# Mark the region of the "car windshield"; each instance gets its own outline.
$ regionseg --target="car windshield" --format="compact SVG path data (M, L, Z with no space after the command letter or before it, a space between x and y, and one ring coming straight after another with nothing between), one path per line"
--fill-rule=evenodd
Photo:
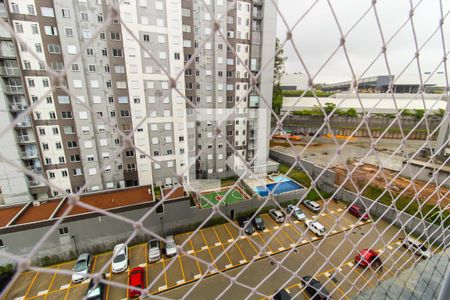
M77 272L83 271L87 269L87 264L86 260L79 260L76 264L74 268L74 271Z
M88 297L92 297L99 296L100 294L100 287L98 285L93 289L89 290L87 294L85 295Z
M319 207L319 205L317 203L313 202L311 202L311 205L315 207Z
M297 214L301 214L302 212L299 208L295 208L294 212Z
M158 245L157 241L151 241L150 244L150 248L157 248L158 246Z
M255 222L258 223L262 223L262 219L259 217L255 217Z
M428 250L427 247L423 246L425 245L420 245L420 249L423 251L427 251Z
M325 229L323 228L319 228L320 233L321 232L325 232Z
M118 255L114 257L114 258L113 262L115 263L119 263L125 260L125 256L124 253L122 253Z
M175 246L175 245L174 241L169 240L166 244L166 248L174 248Z

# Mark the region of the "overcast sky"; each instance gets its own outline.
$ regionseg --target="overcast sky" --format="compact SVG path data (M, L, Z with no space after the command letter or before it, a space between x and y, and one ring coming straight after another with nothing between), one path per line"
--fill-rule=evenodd
M293 40L310 73L315 75L339 44L340 35L327 1L320 0L293 31ZM375 59L381 49L382 43L373 8L351 32L346 39L346 44L351 62L358 77L362 74ZM404 28L392 39L387 48L388 61L392 75L397 75L404 69L414 56L415 51L414 38L411 24L409 21ZM408 18L410 7L409 0L379 0L376 6L386 42L393 35ZM416 10L413 18L419 47L429 38L439 25L440 13L440 0L423 0ZM346 33L371 5L372 0L336 0L331 2L344 33ZM351 79L350 69L341 48L316 77L315 83L343 81ZM437 32L420 53L422 72L433 71L443 59L443 47L440 32ZM315 1L311 0L278 0L278 5L287 22L291 26L300 18ZM306 73L289 42L284 48L287 57L286 68L287 73L299 72ZM384 59L382 55L366 72L363 77L375 75L388 75L388 70ZM450 51L450 28L450 16L447 16L444 28L446 43L446 50ZM286 34L286 27L278 15L278 36L282 42ZM418 63L414 62L406 69L405 74L418 74ZM442 0L444 16L450 8L450 1ZM441 64L440 71L445 70ZM418 4L417 0L412 3Z

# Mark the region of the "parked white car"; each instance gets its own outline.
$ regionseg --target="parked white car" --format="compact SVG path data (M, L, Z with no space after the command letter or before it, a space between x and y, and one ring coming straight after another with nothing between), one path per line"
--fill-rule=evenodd
M323 225L316 221L310 220L306 220L305 223L306 227L316 235L320 237L325 235L326 231L325 227Z
M274 209L270 209L269 211L269 215L278 223L281 223L285 221L285 218L283 213L279 210Z
M406 237L403 241L403 247L413 252L417 255L425 259L431 257L431 251L422 243L421 242L410 237Z
M176 244L173 236L171 235L170 235L166 237L165 250L167 256L170 257L175 256L177 252L176 249Z
M113 251L112 272L115 273L119 273L124 271L128 269L128 249L127 245L123 244L119 244L114 247Z
M74 283L78 283L83 281L87 279L88 278L87 274L89 271L91 264L92 258L90 254L86 253L85 253L83 254L82 254L78 257L74 267L72 270L73 271L72 278L72 282Z
M153 239L148 242L148 259L150 263L155 262L161 259L161 254L160 241L157 239Z
M307 208L314 212L319 212L321 208L320 203L319 205L316 201L310 200L304 200L303 203Z
M291 204L287 206L286 211L289 214L293 211L292 215L298 220L301 221L305 220L305 215L300 208L294 205Z

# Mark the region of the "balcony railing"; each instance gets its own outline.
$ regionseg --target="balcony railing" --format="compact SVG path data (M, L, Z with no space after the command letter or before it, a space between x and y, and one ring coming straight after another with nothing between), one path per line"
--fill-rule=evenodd
M16 127L20 128L24 128L31 127L32 125L31 121L30 120L27 120L17 123Z
M12 49L0 49L0 57L10 57L12 58L17 56L16 53L16 51Z
M38 155L37 151L22 151L22 158L27 159L37 158L38 156Z
M3 76L18 76L20 75L19 70L19 68L12 68L0 67L0 75Z
M11 111L22 111L27 109L28 107L26 103L14 103L9 105Z
M35 142L35 140L33 136L23 135L19 135L21 136L17 136L18 143L31 143Z
M10 94L24 94L24 90L23 86L12 86L6 85L5 88L5 93Z

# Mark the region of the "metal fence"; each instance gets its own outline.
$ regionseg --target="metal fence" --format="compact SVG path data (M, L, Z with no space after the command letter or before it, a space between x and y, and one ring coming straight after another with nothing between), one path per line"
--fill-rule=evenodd
M332 146L334 153L327 153L319 164L304 157L308 151L314 152L324 140L318 133L302 138L303 144L294 144L288 137L277 140L292 153L279 154L284 158L270 156L283 164L291 162L282 173L302 185L307 192L296 193L290 202L278 201L280 197L271 192L265 197L254 196L259 206L247 213L251 219L261 213L267 229L247 235L230 213L232 204L225 210L218 203L214 203L188 182L182 182L185 189L195 193L198 200L210 206L208 215L191 231L176 237L176 256L169 258L165 256L157 267L145 260L142 265L147 273L145 285L141 287L130 287L127 273L121 277L110 271L114 256L107 255L99 268L85 275L97 284L104 283L112 300L112 289L124 290L126 298L132 291L139 291L142 298L254 299L270 298L284 290L293 298L304 298L311 294L330 295L334 298L402 298L431 296L426 288L412 292L414 270L420 265L424 273L436 271L441 258L448 258L449 198L445 179L437 184L436 177L445 171L449 157L442 154L449 143L448 132L441 144L437 145L427 138L406 154L403 150L415 128L408 123L409 134L403 134L400 119L406 108L396 106L396 114L376 138L370 135L371 110L365 110L357 89L355 96L362 111L361 122L344 138L331 135L325 142ZM329 113L320 103L313 87L317 77L340 51L343 55L343 64L349 68L354 87L378 59L384 62L390 76L390 47L398 33L409 25L411 30L409 54L410 61L398 75L417 65L415 72L421 74L421 51L431 39L442 39L435 56L442 57L429 75L420 76L419 91L410 99L425 99L424 86L433 75L443 68L445 79L444 96L448 96L446 27L448 12L443 9L447 4L440 0L440 18L428 20L436 25L430 36L417 38L414 13L427 10L427 1L410 1L409 11L399 11L397 15L405 20L389 35L384 33L377 1L367 1L367 8L345 32L341 24L335 1L313 1L309 9L299 12L299 18L293 22L287 20L281 5L274 0L265 0L271 2L286 34L281 39L281 49L291 47L293 55L289 60L297 60L309 80L309 90L299 97L300 102L308 91L317 99L317 107L323 114L321 128L331 133L330 119L339 108L339 104ZM168 244L167 236L143 225L170 199L170 193L157 202L137 221L79 201L83 191L69 194L29 168L12 162L0 152L0 158L4 163L22 171L37 182L44 183L68 199L69 204L66 210L25 256L3 250L0 255L16 263L17 271L0 296L8 299L24 281L26 293L20 299L34 298L28 293L39 276L46 276L52 281L61 274L69 278L75 272L59 265L45 267L34 264L33 259L52 233L58 230L73 207L82 207L118 221L132 228L125 245L144 235ZM335 25L339 36L317 37L337 40L335 48L329 56L321 58L324 62L316 73L309 69L307 58L302 55L302 44L294 38L297 31L315 30L301 25L319 2L325 3L331 17L321 21ZM370 16L380 41L376 59L365 59L366 69L360 73L355 72L347 45L354 31ZM121 18L119 4L110 1L108 14L92 35L92 39L70 61L76 61L97 36L117 19L157 64L158 60ZM272 102L259 93L258 80L267 66L261 66L260 72L252 72L228 41L218 22L213 22L212 32L227 45L229 51L246 69L255 92L270 109ZM418 157L427 164L432 165L430 179L418 181L413 173L408 180L399 175ZM176 84L205 44L206 40L199 45L191 59L178 74L171 74L159 65L170 84L192 109L197 107ZM368 135L362 157L339 160L353 143L352 136L361 129L367 129ZM49 91L37 101L25 107L6 128L1 128L0 137L30 119L33 111L53 90ZM241 171L221 199L232 193L244 180L255 177L252 161L241 157L245 170ZM430 137L449 126L449 110L445 112L440 123L427 127L427 107L423 107L425 115L417 121ZM388 154L380 155L384 135L392 125L399 129L400 138ZM130 146L157 164L155 157L134 145L133 136L136 129L120 132L123 143L114 156ZM283 129L283 123L292 111L281 114L269 110L275 128L268 128L268 138ZM44 300L53 292L58 299L68 297L70 289L87 289L87 281L77 285L69 282L61 295L42 286ZM434 275L443 284L435 286L431 297L437 298L440 290L448 291L448 266ZM174 268L189 271L191 267L198 269L191 279L184 278L169 285ZM401 157L404 166L400 172L387 172L382 161ZM62 82L67 69L57 72L48 67L45 72L54 83ZM281 211L287 217L277 224L266 212L271 208ZM306 199L316 199L320 206L320 211L312 212L304 205ZM306 215L306 221L297 219L295 210L287 210L287 204L297 205ZM325 226L325 235L317 237L308 228L318 223ZM7 23L0 21L0 25L20 43L25 43ZM197 1L218 21L227 15L216 15L210 9L209 1ZM415 239L428 248L429 253L421 246L402 247L407 239ZM96 114L92 107L82 101L71 104ZM356 205L362 210L357 217L350 215L347 208ZM380 97L396 103L395 94L388 91ZM58 87L76 100L76 93L63 85ZM225 1L230 12L239 1ZM39 56L30 45L28 53L39 60ZM369 156L376 162L365 169ZM171 168L166 171L181 179L184 174L174 174ZM272 192L284 183L276 180ZM218 231L223 229L230 235L226 238ZM210 227L218 217L221 224ZM211 230L216 233L209 238L207 230ZM314 278L320 281L322 287L314 284ZM205 150L197 150L196 159ZM218 130L211 140L223 133ZM261 12L255 11L254 17L260 17ZM449 296L441 292L441 300ZM194 158L189 166L196 166ZM291 5L293 10L297 4L293 1ZM430 154L423 158L424 151ZM235 144L228 144L235 150Z

